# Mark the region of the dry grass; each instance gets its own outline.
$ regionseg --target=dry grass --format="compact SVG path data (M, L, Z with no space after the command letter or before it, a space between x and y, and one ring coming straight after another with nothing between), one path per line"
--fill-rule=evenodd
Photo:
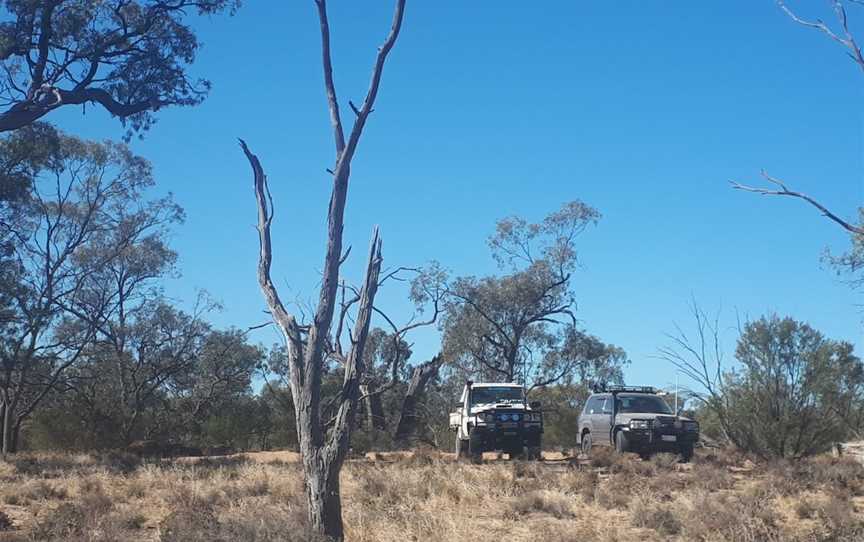
M364 542L541 540L545 542L638 540L721 541L851 541L864 539L864 466L847 461L822 458L804 462L764 465L745 457L712 452L699 454L693 463L684 465L665 455L648 461L600 453L589 462L567 461L539 463L490 461L482 465L456 463L446 455L428 453L384 455L349 462L342 475L344 514L348 541ZM24 456L0 465L0 542L61 541L246 541L307 540L301 477L295 455L270 453L214 459L182 460L143 463L125 456L52 455Z

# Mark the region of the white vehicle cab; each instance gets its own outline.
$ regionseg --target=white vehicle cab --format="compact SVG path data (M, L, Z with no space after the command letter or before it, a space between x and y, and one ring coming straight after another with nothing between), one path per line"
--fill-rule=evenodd
M543 421L540 402L528 403L522 386L515 383L475 383L468 381L464 387L457 407L449 416L450 429L455 431L455 451L458 459L469 455L474 462L480 462L483 451L503 451L513 458L527 456L528 459L537 460L541 459L541 442L543 430Z

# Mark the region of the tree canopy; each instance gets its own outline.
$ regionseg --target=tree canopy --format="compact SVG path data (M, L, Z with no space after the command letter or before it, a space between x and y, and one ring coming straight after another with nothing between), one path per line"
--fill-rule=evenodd
M601 218L599 212L581 201L571 201L536 224L519 217L510 217L500 220L488 242L493 256L505 274L485 277L462 277L455 280L449 290L450 305L443 322L445 358L467 372L495 381L518 381L534 387L549 385L578 373L615 380L627 358L621 349L604 345L580 329L576 314L577 305L572 276L578 265L576 242L578 235ZM605 365L597 374L588 368Z
M194 61L200 44L194 31L184 20L190 11L205 15L234 10L240 5L238 0L7 0L2 4L8 20L0 24L0 60L3 66L3 75L0 79L0 99L5 110L0 113L0 131L9 131L25 126L64 106L94 103L120 119L127 128L127 136L150 127L155 120L153 113L165 106L186 106L200 104L211 87L209 80L190 78L187 69Z

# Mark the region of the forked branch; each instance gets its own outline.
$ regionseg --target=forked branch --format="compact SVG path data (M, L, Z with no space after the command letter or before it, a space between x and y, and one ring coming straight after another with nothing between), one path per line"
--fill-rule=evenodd
M849 29L847 13L843 5L842 0L831 0L836 15L842 31L842 35L832 29L820 19L813 21L806 20L800 17L791 10L783 0L778 0L779 7L794 21L803 26L816 29L822 32L847 49L847 53L858 65L864 71L864 56L860 47ZM853 3L862 4L859 0L848 0Z

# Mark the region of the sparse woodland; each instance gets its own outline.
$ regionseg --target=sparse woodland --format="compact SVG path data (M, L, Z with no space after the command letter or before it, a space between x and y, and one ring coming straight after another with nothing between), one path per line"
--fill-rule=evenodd
M256 230L243 233L257 249L257 283L266 322L217 326L219 291L179 300L166 294L164 283L182 274L173 235L184 228L185 206L158 182L151 162L131 150L129 140L153 130L162 109L203 104L212 83L192 76L200 45L192 20L196 17L229 17L243 6L232 0L35 0L3 2L0 31L0 323L0 541L234 541L545 540L853 541L864 539L864 463L829 455L836 443L864 439L864 364L849 338L827 336L801 316L767 313L737 322L734 352L723 352L721 336L732 322L692 300L691 323L669 322L653 360L682 375L682 411L700 422L705 445L689 465L662 454L650 460L604 453L579 458L573 428L593 384L623 384L633 360L615 336L600 336L580 314L580 242L604 224L602 210L574 197L539 216L501 216L484 231L492 272L456 272L446 257L413 262L389 259L385 232L374 227L367 252L344 242L349 190L370 190L370 185L351 186L352 163L363 161L361 141L376 115L392 52L400 43L408 0L393 0L392 19L380 21L381 45L369 51L371 74L362 102L344 101L336 82L329 2L312 0L323 74L321 88L333 140L329 200L306 203L320 209L323 262L291 262L319 279L311 308L293 303L274 263L292 247L273 225L292 220L288 202L272 196L271 185L290 182L267 173L268 156L256 148L255 134L244 134L235 159L248 165L247 190ZM544 462L503 461L490 455L482 466L454 462L447 416L466 379L523 383L530 397L544 404ZM804 201L848 235L848 251L823 255L823 262L857 293L864 283L864 206L836 211L763 171L764 185L731 182L740 191ZM864 60L851 20L864 20L864 4L856 0L831 0L829 20L810 20L780 0L778 16L835 42L861 71ZM120 141L91 141L51 125L56 110L86 104L108 111L121 122ZM441 347L431 356L416 355L415 335L437 330ZM409 310L391 311L377 301L382 290L408 301ZM254 334L264 327L277 331L277 344L262 344ZM360 271L361 283L350 283L345 267ZM841 217L857 211L858 222Z

